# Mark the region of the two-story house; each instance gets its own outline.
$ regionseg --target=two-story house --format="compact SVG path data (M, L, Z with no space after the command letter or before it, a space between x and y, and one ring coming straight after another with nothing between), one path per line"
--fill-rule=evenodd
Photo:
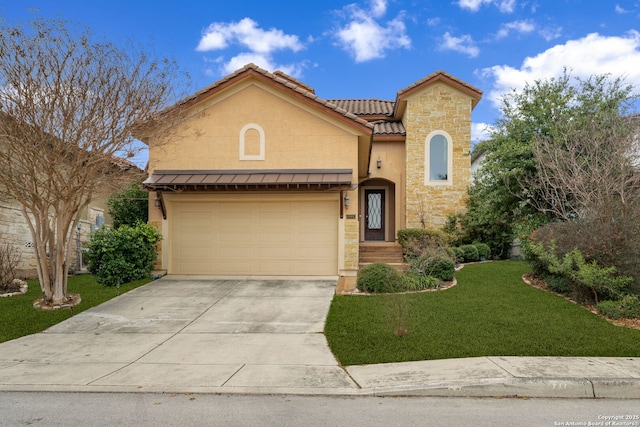
M398 229L415 227L440 228L449 214L463 210L471 177L470 166L471 113L483 92L440 70L399 91L394 101L371 99L326 100L318 97L311 87L283 73L272 73L250 64L176 104L165 113L172 116L171 130L158 123L139 137L149 146L149 176L144 185L150 192L150 221L163 235L159 266L170 274L290 276L338 276L340 289L354 289L361 253L368 246L394 246Z

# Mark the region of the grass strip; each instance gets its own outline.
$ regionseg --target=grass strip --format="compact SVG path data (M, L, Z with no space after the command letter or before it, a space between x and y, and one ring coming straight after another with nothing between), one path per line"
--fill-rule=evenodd
M325 332L330 348L342 365L352 365L487 356L545 356L640 357L640 331L616 326L583 308L550 293L531 287L522 281L522 275L529 271L528 265L521 262L505 261L469 265L456 273L457 285L445 291L397 295L335 296L330 307ZM408 336L396 337L393 332L399 322L407 325Z
M103 286L97 283L92 275L69 276L68 291L80 294L82 300L80 304L73 308L73 312L69 309L50 311L37 310L33 306L33 302L42 295L38 280L28 280L28 293L18 296L0 298L0 343L10 340L42 331L76 314L116 297L116 288ZM120 286L120 295L151 281L148 279L143 279Z

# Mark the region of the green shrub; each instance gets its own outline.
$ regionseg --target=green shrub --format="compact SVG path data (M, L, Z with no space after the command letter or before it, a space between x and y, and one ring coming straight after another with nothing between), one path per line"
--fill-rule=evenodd
M628 318L640 318L640 298L635 295L626 295L621 299L616 301L608 300L600 302L597 306L598 311L599 311L606 316L613 319Z
M402 290L402 282L399 273L389 265L384 263L374 263L362 267L358 273L357 282L357 289L364 292L373 293L390 293L397 292Z
M557 257L561 257L574 249L578 249L588 263L594 261L599 265L604 266L615 266L619 274L625 276L633 276L636 282L635 287L637 294L640 281L640 265L637 261L640 256L640 218L636 215L614 215L612 210L608 210L605 217L584 218L568 221L548 224L533 231L530 236L530 240L548 247L553 243L556 247Z
M463 251L463 254L464 262L472 262L477 261L479 260L479 256L478 249L473 245L464 245L459 248Z
M482 243L474 243L473 245L475 246L478 251L480 261L481 260L486 260L490 259L491 253L491 251L489 245Z
M545 277L545 281L548 287L553 291L565 295L570 295L573 290L573 286L570 280L562 276L554 275L548 275Z
M139 222L133 227L123 225L117 229L110 229L102 228L91 233L91 239L87 246L88 270L95 276L98 283L108 286L120 286L121 284L148 277L155 264L157 256L156 245L162 236L152 226Z
M411 272L413 275L422 276L431 276L441 280L448 281L452 280L455 272L455 263L450 257L439 255L428 255L424 255L410 260Z
M464 251L459 247L453 247L452 249L455 256L455 258L456 262L460 263L464 262Z
M434 289L439 288L441 284L440 280L434 277L428 276L422 276L409 273L401 276L402 284L403 289L409 291L418 291L428 289Z
M534 270L537 274L559 276L571 282L574 288L574 293L582 296L587 290L597 305L600 295L610 299L619 299L625 294L630 285L634 282L634 278L630 276L622 276L617 274L616 266L601 267L595 261L587 262L579 250L574 249L566 253L560 258L557 253L555 242L554 240L547 248L542 244L532 242L529 246L529 251L533 257L529 261L535 266Z
M106 202L109 214L113 217L113 227L118 228L122 225L127 225L133 227L139 222L147 223L148 217L148 194L141 186L140 182L135 182L117 192L112 194Z
M403 247L403 253L408 257L414 257L419 256L425 251L429 249L445 247L448 246L448 237L446 233L440 230L420 229L413 228L411 229L402 229L397 231L398 243Z

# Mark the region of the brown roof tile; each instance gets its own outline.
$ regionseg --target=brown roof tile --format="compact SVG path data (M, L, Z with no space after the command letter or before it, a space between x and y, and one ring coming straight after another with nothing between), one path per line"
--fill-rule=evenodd
M393 114L395 102L386 100L372 99L336 99L327 101L334 104L339 108L346 110L358 116L373 115L379 115L390 116Z
M167 111L180 107L183 107L198 101L200 98L205 97L231 80L245 73L255 73L263 76L282 86L311 100L316 102L324 107L334 111L363 126L371 129L374 127L370 123L345 109L339 107L333 103L327 101L315 95L313 88L307 85L302 83L280 71L271 73L261 68L254 64L248 64L243 67L217 81L212 84L177 103L174 107L170 107Z
M406 131L402 122L398 121L390 122L392 121L379 121L374 123L374 135L406 135Z
M483 92L479 89L441 70L439 70L410 85L399 91L398 90L397 96L398 98L415 88L429 82L444 78L464 88L475 95L479 98L481 97Z

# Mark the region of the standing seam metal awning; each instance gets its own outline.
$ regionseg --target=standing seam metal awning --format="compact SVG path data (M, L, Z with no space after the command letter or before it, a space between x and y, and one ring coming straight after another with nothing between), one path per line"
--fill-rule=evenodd
M150 190L197 191L230 190L260 190L271 189L290 190L327 189L342 190L351 188L352 180L352 169L289 169L285 170L156 170L148 179L143 182L144 187Z

